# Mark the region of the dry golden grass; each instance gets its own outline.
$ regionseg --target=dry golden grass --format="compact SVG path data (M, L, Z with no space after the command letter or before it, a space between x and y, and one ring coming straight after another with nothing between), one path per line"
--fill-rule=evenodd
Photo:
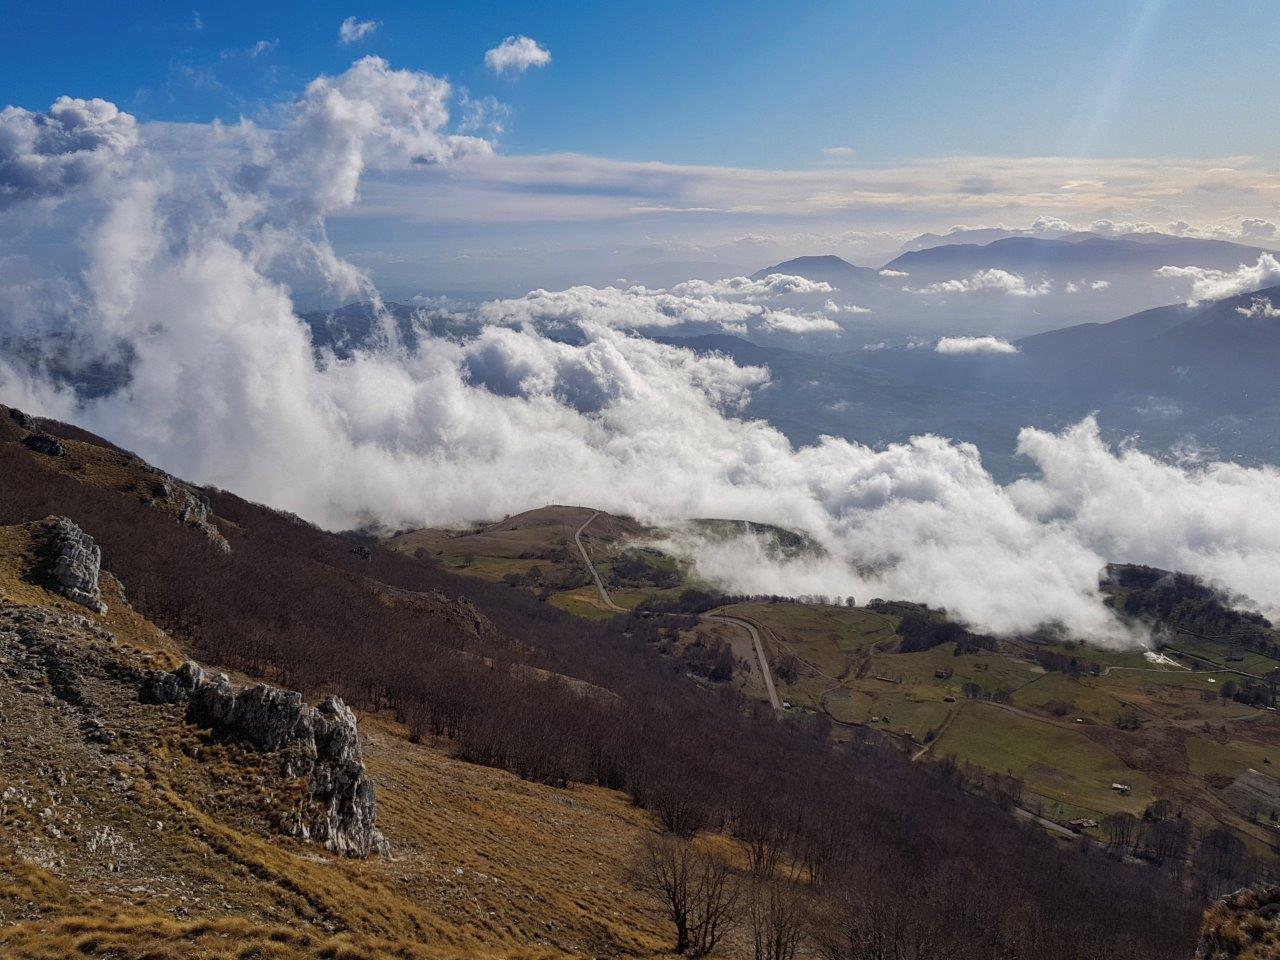
M85 707L71 707L52 696L50 686L0 674L0 796L0 852L0 958L269 958L654 956L667 946L664 922L628 879L628 864L653 823L618 793L584 786L566 790L527 783L505 772L466 764L449 756L446 745L413 744L401 726L382 716L361 718L367 763L377 783L380 823L393 849L391 857L349 860L283 834L277 825L298 800L302 783L281 780L275 758L219 742L183 721L180 707L139 704L136 687L118 667L177 663L181 652L165 635L125 605L110 581L103 586L110 612L99 617L36 584L40 545L30 527L0 527L0 605L38 606L83 615L116 636L68 633L66 643L82 645ZM118 735L109 746L94 742L82 732L86 710ZM119 837L118 849L95 849L92 837Z

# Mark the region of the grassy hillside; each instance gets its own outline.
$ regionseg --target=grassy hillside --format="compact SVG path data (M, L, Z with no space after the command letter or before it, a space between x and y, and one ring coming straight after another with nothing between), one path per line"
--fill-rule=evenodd
M814 906L807 938L871 928L890 945L946 928L949 960L984 960L991 932L1017 952L1055 960L1105 956L1117 944L1136 960L1162 960L1190 944L1197 896L1161 870L1057 846L936 765L918 763L874 737L833 744L819 719L762 716L726 682L689 678L688 663L662 654L689 627L689 616L655 611L594 621L570 616L526 591L455 573L432 557L386 549L368 536L332 534L221 491L189 487L217 536L175 511L143 461L65 425L0 417L0 555L8 565L0 613L16 627L0 629L1 775L5 829L0 837L0 955L152 957L655 956L673 945L672 922L632 864L648 837L723 874L741 894L738 929L721 945L728 956L746 953L766 896ZM301 690L312 703L335 693L360 710L366 765L375 782L389 857L343 860L281 831L305 786L264 758L187 722L180 706L139 703L139 671L192 655L246 682L255 679ZM48 560L27 524L54 513L70 517L102 547L104 574L107 614L81 613L30 633L25 617L67 614L65 602L45 592ZM879 658L891 617L863 612L840 642ZM649 569L614 553L610 580ZM30 447L34 428L61 436L58 453L44 439ZM911 914L886 924L911 889Z
M289 783L277 793L264 755L213 740L165 707L140 705L130 670L175 664L179 654L173 641L130 608L114 584L104 591L109 613L99 617L33 583L34 548L28 527L0 527L0 611L55 611L88 623L63 635L97 719L112 736L105 743L86 736L73 723L77 714L52 692L32 689L10 670L0 675L0 706L7 717L0 756L0 911L0 953L6 956L394 956L435 957L648 954L661 949L658 920L627 883L624 871L637 840L653 828L650 819L614 792L585 787L569 794L451 758L429 743L412 744L403 726L376 714L362 718L366 755L380 790L380 823L394 853L388 858L354 861L278 833L271 817L288 803Z

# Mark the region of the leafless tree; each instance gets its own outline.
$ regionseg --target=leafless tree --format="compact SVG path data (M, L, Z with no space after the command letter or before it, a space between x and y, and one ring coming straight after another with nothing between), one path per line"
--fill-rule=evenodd
M689 841L670 837L653 837L644 843L638 855L635 873L640 886L656 900L675 927L675 952L693 957L709 956L735 923L740 890L737 880L722 859L699 849Z
M1121 854L1134 845L1138 838L1139 823L1133 815L1125 812L1117 812L1106 817L1101 824L1107 837L1109 849Z
M804 892L795 885L767 880L758 880L752 885L747 899L748 915L754 949L754 960L793 960L809 921L809 904Z

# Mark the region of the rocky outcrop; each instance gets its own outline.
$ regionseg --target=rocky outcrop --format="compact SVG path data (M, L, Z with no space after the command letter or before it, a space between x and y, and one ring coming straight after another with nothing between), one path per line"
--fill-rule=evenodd
M27 430L32 430L36 429L35 419L24 412L16 408L9 408L9 417L19 428Z
M68 598L101 614L108 610L102 599L99 584L101 551L91 537L67 517L51 517L43 521L49 532L49 574L53 581L55 590Z
M27 448L35 452L51 456L61 456L64 452L64 447L60 439L50 434L37 432L24 437L22 442Z
M1201 940L1193 960L1277 960L1280 956L1280 886L1271 885L1239 890L1217 901L1206 911Z
M187 721L210 728L219 737L244 744L263 752L280 752L282 775L307 778L307 789L301 805L286 826L291 833L348 856L365 857L374 852L385 852L386 843L376 826L375 788L364 767L355 715L338 697L331 697L314 709L306 704L299 693L262 684L236 689L224 674L211 676L190 660L173 672L151 672L144 681L140 698L151 703L186 703Z
M164 504L176 512L179 522L196 528L215 546L224 553L231 553L230 544L209 518L208 504L184 485L166 474L159 473L159 478L151 485L152 505Z

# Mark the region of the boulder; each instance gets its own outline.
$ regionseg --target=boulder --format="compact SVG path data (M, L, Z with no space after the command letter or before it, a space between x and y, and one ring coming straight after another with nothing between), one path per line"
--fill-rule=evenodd
M101 614L107 611L107 605L102 601L99 583L101 551L91 537L67 517L49 517L44 522L50 531L50 575L57 591L68 598Z
M187 721L212 729L219 737L244 744L262 752L280 753L282 775L307 778L307 790L301 803L287 824L289 832L347 856L362 857L387 850L385 841L376 825L375 787L364 766L355 715L339 698L331 697L316 707L307 706L300 693L262 684L236 689L224 673L211 678L199 665L189 661L173 672L151 672L143 681L139 699L153 703L186 703Z
M27 435L22 442L27 448L35 452L51 456L61 456L64 452L64 447L60 439L48 433L38 432Z

